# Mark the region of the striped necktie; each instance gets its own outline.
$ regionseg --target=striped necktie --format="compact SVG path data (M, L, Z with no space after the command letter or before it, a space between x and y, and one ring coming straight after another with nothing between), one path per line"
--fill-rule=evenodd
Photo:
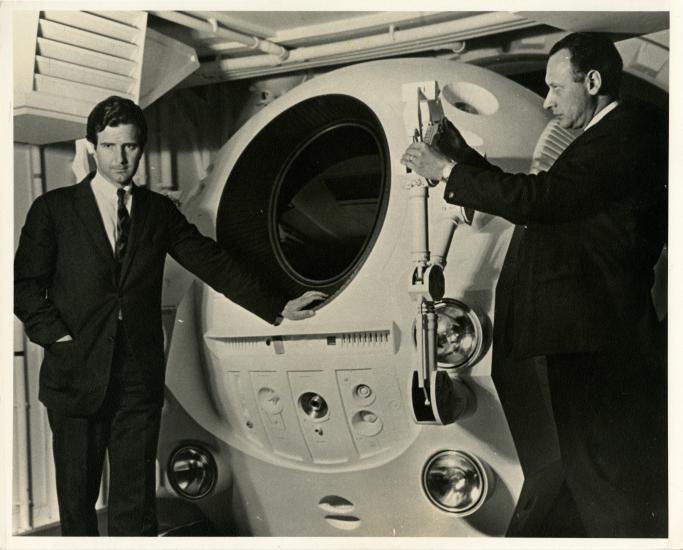
M118 198L117 213L117 237L115 245L115 257L118 262L122 262L124 255L125 256L130 226L130 217L126 205L125 197L126 193L124 188L119 188L117 191Z

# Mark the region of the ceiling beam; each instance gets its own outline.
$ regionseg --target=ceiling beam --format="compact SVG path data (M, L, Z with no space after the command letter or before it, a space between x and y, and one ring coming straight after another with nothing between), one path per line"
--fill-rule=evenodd
M244 45L251 49L258 49L281 60L287 59L289 53L287 49L280 45L257 37L241 33L227 28L215 19L209 18L205 19L181 12L171 11L151 11L150 13L158 17L192 29L210 33L217 37L224 38Z
M508 12L491 12L403 30L390 29L380 33L347 40L301 47L290 50L288 59L283 60L273 55L256 55L208 61L203 62L197 72L190 76L183 86L190 86L274 74L318 66L330 66L338 64L422 51L437 49L441 46L445 49L463 46L457 43L463 40L494 34L538 26L536 22Z

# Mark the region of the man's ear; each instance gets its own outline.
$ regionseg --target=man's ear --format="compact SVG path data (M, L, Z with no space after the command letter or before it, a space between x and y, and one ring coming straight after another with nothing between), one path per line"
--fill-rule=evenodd
M88 154L93 155L95 154L95 145L88 140L86 139L85 141Z
M586 75L585 82L587 90L589 94L594 96L598 94L601 88L602 82L601 76L598 70L592 69Z

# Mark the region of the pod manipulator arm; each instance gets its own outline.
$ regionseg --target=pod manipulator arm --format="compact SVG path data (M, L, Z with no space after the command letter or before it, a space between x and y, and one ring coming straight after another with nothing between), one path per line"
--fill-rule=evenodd
M471 225L474 217L474 210L457 205L445 204L442 209L442 216L439 222L439 228L436 235L436 241L432 255L432 261L434 265L438 265L444 271L448 260L446 260L455 231L460 224Z
M432 263L445 269L448 254L454 233L460 224L472 225L475 210L458 205L454 205L443 202L442 215L438 223L438 228L435 235L435 243L432 250ZM449 132L446 118L443 115L439 121L438 126L434 135L434 146L440 149L441 147L440 141L445 138L448 141L447 133Z
M435 303L443 298L445 287L443 268L454 230L458 223L453 216L449 217L446 237L440 239L438 250L442 263L430 262L428 210L429 187L439 182L430 182L416 175L408 180L406 187L410 194L410 206L413 228L412 261L414 265L409 292L417 304L417 313L415 322L417 355L420 365L413 372L411 382L411 393L414 417L417 423L424 423L445 425L453 422L466 411L469 400L469 391L462 382L452 380L448 374L437 367L437 317ZM405 84L402 89L404 105L404 122L408 139L412 141L422 141L431 144L444 117L436 81Z

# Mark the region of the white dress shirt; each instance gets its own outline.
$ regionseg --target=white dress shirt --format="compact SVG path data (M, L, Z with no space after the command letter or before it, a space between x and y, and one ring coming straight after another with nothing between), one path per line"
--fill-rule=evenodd
M112 249L112 254L115 250L115 245L118 234L117 230L118 208L118 198L117 191L119 186L111 183L97 173L91 181L91 185L104 226ZM124 188L126 192L125 203L127 209L130 215L132 204L132 185L128 184Z
M618 100L614 100L597 113L593 117L588 124L584 129L584 132L592 126L596 124L610 112L616 108L619 104Z

